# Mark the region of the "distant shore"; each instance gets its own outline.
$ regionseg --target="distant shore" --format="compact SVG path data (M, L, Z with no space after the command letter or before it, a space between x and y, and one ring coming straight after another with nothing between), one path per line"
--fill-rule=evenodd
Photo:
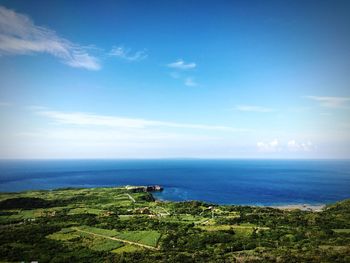
M241 206L262 207L269 207L277 209L292 211L290 210L296 210L317 212L321 212L325 208L326 204L296 204L266 205L244 204L236 204L232 203L230 204L226 204L214 203L217 205ZM164 188L159 185L137 186L131 185L127 185L123 186L119 186L97 187L91 187L94 188L117 188L124 189L128 190L132 192L149 192L155 200L163 202L185 202L192 201L207 202L202 200L183 200L179 201L169 200L156 195L155 192L162 192ZM0 191L0 194L11 193L31 192L42 191L72 190L83 189L85 187L62 187L64 188L44 189L37 189L29 190L14 192L4 192ZM86 188L91 188L90 186Z
M317 205L309 204L286 204L284 205L258 205L258 207L269 207L283 210L287 210L289 211L298 209L302 211L307 211L320 212L324 209L326 205L324 204L315 204ZM152 195L155 199L156 200L166 202L175 202L177 201L168 200L164 199L153 194ZM241 204L228 204L227 205L237 206L241 206L243 205ZM190 201L202 201L200 200L183 200L183 202ZM242 206L252 206L253 207L257 205L251 204L252 205L246 204ZM180 202L182 201L178 201L176 202Z
M270 207L285 210L293 210L298 209L304 211L309 211L318 212L322 211L325 207L325 204L314 205L308 204L293 204L289 205L284 205L268 206L266 207Z

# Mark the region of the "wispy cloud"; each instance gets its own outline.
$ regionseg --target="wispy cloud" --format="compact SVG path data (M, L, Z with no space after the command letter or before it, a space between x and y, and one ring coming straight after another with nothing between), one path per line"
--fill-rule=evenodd
M259 151L264 152L273 152L280 151L280 144L278 140L276 139L272 140L274 141L268 142L257 142L257 147Z
M109 53L109 56L117 57L125 60L132 61L140 61L144 59L148 56L145 50L139 51L133 53L131 50L132 49L126 49L122 46L114 46Z
M23 14L16 13L16 12L1 6L0 7L0 55L9 54L16 55L20 55L36 53L47 53L60 59L63 63L72 67L88 69L89 70L99 70L101 67L98 59L88 53L89 48L73 43L68 40L58 36L54 31L44 27L35 25L31 18Z
M191 77L187 77L189 78L186 78L184 83L186 86L193 87L198 86L198 83Z
M197 66L196 63L192 62L190 63L186 63L184 60L180 59L176 61L168 64L167 66L171 68L182 70L194 69Z
M77 127L73 128L63 128L52 130L39 130L32 132L20 132L15 135L21 137L33 137L41 138L48 137L51 139L61 139L75 141L79 141L101 143L112 144L110 143L121 142L128 144L138 142L153 141L151 142L174 140L196 141L211 140L217 138L203 135L193 135L173 133L166 133L151 131L137 130L127 131L116 129L113 130L109 129L92 129L85 129L82 127Z
M239 111L250 112L255 112L266 113L276 111L273 109L259 106L249 105L238 105L234 108Z
M185 86L192 87L198 86L198 84L193 77L189 76L186 76L186 74L182 72L180 71L184 70L188 70L196 68L197 64L193 62L189 63L186 63L184 60L180 59L176 61L167 65L167 67L174 69L175 71L170 73L170 76L175 79L179 79L184 82L183 83ZM185 76L181 76L184 74L185 74Z
M322 96L305 96L305 98L313 100L319 102L320 106L330 108L349 108L350 97L340 97Z
M193 124L189 124L173 122L161 121L149 120L134 118L127 118L116 116L111 116L92 114L91 113L73 112L69 113L65 112L45 110L34 110L38 114L47 117L52 120L56 123L62 124L66 124L78 126L97 126L110 127L125 128L142 129L155 127L162 128L173 128L194 129L211 130L231 132L242 132L249 131L246 129L242 129L225 126L213 125Z

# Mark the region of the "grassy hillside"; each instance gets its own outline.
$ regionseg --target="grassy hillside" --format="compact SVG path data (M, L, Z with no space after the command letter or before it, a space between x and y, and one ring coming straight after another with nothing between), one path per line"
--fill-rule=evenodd
M294 210L290 211L268 208L241 206L223 206L208 204L196 201L186 202L156 202L149 193L135 193L124 188L96 188L92 189L61 189L50 191L33 191L18 193L0 193L0 261L11 262L25 261L54 262L350 262L350 199L326 207L323 212L317 212Z

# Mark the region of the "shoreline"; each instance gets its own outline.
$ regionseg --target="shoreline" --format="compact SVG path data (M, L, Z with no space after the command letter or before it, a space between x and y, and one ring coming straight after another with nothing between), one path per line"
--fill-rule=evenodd
M323 209L327 206L324 204L313 205L311 204L290 204L286 205L282 205L264 206L283 210L287 210L289 211L298 209L302 211L306 211L319 212L323 211Z
M286 204L270 205L266 205L246 204L225 204L213 203L214 205L235 206L247 206L254 207L271 208L290 211L300 209L298 210L304 211L321 212L326 206L326 204L302 204L298 203L294 204ZM199 200L186 200L178 201L168 200L161 198L158 197L151 193L153 197L156 201L165 202L187 202L194 201L205 202L207 201Z
M288 203L290 204L279 204L273 205L269 204L263 205L265 204L233 204L235 203L228 204L212 203L212 205L237 206L263 207L277 209L289 211L298 209L304 211L321 212L326 207L326 203L312 204L302 204L298 203L294 204ZM128 190L132 190L135 188L147 188L147 186L122 185L124 186L112 186L90 187L65 187L59 188L61 187L50 189L36 189L19 191L11 192L4 191L0 191L0 194L17 194L23 192L40 191L38 192L45 191L49 191L70 190L74 190L88 188L86 189L93 188L120 188ZM157 196L157 192L161 192L163 189L164 188L158 185L154 185L162 189L162 190L155 190L145 191L151 194L155 201L166 202L184 202L197 201L207 203L211 203L203 200L181 200L177 201L164 199L164 198Z

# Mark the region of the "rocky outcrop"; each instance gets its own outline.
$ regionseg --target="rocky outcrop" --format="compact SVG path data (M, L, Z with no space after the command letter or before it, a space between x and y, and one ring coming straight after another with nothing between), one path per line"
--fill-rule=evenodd
M148 192L163 191L163 187L162 187L159 185L153 185L151 186L126 186L126 189L132 192Z

